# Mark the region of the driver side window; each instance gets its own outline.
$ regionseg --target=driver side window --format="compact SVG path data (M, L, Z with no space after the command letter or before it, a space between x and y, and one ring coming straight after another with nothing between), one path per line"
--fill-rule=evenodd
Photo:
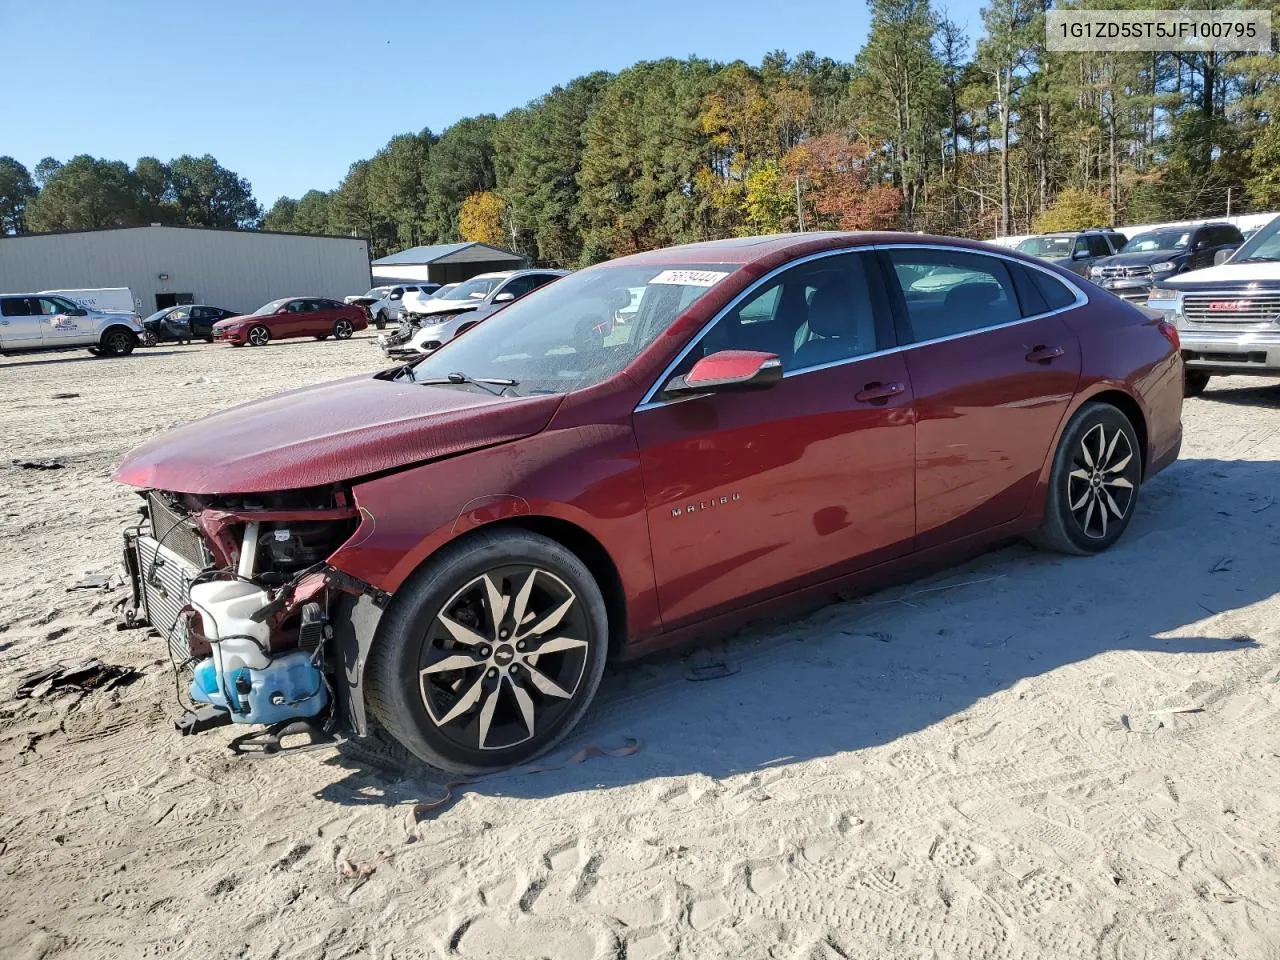
M869 354L881 348L875 318L878 298L873 292L869 272L875 268L868 253L847 253L818 258L785 270L724 315L680 363L673 374L685 374L700 358L725 350L750 350L778 355L786 372L796 372Z

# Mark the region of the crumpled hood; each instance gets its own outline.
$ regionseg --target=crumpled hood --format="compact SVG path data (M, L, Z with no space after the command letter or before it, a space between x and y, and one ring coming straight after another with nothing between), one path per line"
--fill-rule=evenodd
M394 382L361 376L291 391L233 407L162 434L131 450L114 476L117 481L137 487L196 494L253 493L312 487L339 482L511 441L537 433L545 428L562 398L548 394L513 399L489 396L464 387L443 387Z
M1103 266L1143 266L1166 261L1174 261L1186 255L1186 250L1167 250L1125 253L1121 253L1097 259L1093 264Z

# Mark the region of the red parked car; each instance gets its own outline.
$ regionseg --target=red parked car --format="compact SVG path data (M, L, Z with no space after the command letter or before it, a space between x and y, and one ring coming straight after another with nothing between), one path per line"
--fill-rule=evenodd
M826 233L727 240L653 251L585 269L529 295L415 365L288 392L197 421L134 449L116 476L148 497L150 519L126 538L136 597L132 618L168 634L175 657L196 662L199 721L332 717L364 735L376 723L429 763L451 771L478 772L524 761L556 744L586 711L610 656L634 657L806 597L877 584L912 568L1019 536L1073 555L1110 547L1132 519L1141 484L1177 458L1181 440L1182 368L1175 329L1065 271L1018 254L967 241L890 233ZM610 321L638 295L626 324Z
M213 342L229 343L233 346L264 346L272 340L296 337L312 337L320 341L332 336L340 340L349 339L355 331L367 329L368 318L364 308L324 298L305 297L301 298L287 298L271 301L251 314L231 317L213 325Z

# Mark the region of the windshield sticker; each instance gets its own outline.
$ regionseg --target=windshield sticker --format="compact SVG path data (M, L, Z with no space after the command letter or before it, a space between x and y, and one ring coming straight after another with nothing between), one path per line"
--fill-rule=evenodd
M701 270L673 269L662 271L649 281L650 284L669 284L687 286L697 286L708 287L712 286L729 275L729 272Z

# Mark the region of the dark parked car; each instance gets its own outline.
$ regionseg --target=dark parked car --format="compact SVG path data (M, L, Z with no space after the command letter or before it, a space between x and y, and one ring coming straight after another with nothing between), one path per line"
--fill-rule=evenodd
M366 329L369 324L365 308L324 298L283 298L269 302L252 314L228 318L215 323L213 330L214 341L239 345L265 346L270 340L309 336L321 341L331 335L340 340L349 339L355 331Z
M1124 234L1113 230L1086 230L1073 232L1061 232L1026 238L1017 245L1016 250L1062 267L1081 276L1087 276L1089 268L1099 260L1113 255L1123 247L1126 241Z
M162 309L147 317L143 322L144 327L158 342L175 341L183 342L198 338L213 342L213 326L217 321L238 315L233 311L207 305L184 305Z
M1175 328L1040 261L969 241L894 233L818 234L733 239L658 250L587 268L534 291L421 361L240 405L154 438L131 452L115 476L148 498L143 527L125 535L136 606L124 618L165 631L176 659L196 661L191 693L204 712L187 724L309 717L368 733L375 724L435 766L468 774L519 763L552 747L583 717L610 659L638 656L795 602L827 597L1021 535L1054 550L1087 556L1111 547L1132 519L1142 483L1174 461L1180 449L1183 368Z
M1089 271L1090 279L1124 299L1144 304L1152 287L1171 277L1192 270L1212 266L1219 251L1232 252L1244 241L1239 230L1229 223L1210 223L1196 226L1162 228L1137 235L1128 241L1118 255L1097 261Z

